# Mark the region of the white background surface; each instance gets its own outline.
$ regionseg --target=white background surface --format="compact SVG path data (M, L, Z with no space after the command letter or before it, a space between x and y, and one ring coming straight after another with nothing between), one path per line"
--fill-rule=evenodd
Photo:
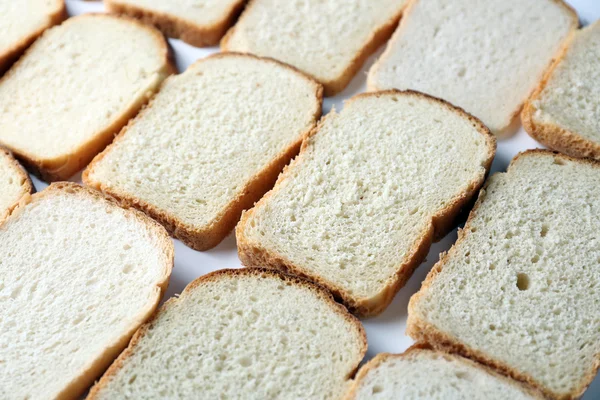
M363 320L367 333L369 349L366 357L371 359L376 353L385 352L397 353L403 351L413 343L405 334L408 300L412 294L419 290L420 284L433 265L438 261L440 252L447 251L456 239L456 229L439 242L433 245L425 261L417 270L404 288L400 290L393 302L384 313L375 318ZM212 250L204 252L194 251L175 239L175 265L165 299L181 292L188 283L200 276L218 269L240 267L234 235L230 235L222 243ZM505 170L510 160L519 152L529 148L542 147L521 129L515 136L506 140L499 140L496 157L492 166L492 173ZM343 106L343 100L355 94L365 91L365 78L366 72L377 56L382 52L380 50L366 62L362 70L342 93L335 97L325 99L323 113L327 113L334 105L339 111ZM177 40L169 39L174 51L178 70L183 71L196 60L217 52L219 48L195 48ZM600 0L567 0L578 12L582 23L587 24L600 18ZM87 12L96 12L104 10L102 3L67 0L69 15L75 15ZM600 378L597 377L584 397L585 400L600 399ZM42 190L46 184L32 176L37 191ZM77 175L73 180L80 181Z

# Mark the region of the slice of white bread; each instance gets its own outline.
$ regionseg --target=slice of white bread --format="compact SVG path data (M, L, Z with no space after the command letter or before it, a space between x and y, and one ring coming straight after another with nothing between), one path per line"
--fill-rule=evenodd
M432 241L445 235L452 226L457 214L480 189L495 153L495 139L479 121L447 103L419 93L389 91L355 96L345 104L341 113L331 112L321 123L317 131L304 142L301 153L279 178L275 188L259 201L255 207L245 213L236 229L239 256L244 265L276 268L309 278L325 286L353 312L362 316L375 315L383 310L426 255Z
M0 147L0 221L19 201L22 198L33 191L33 186L28 174L23 168L12 156L10 152Z
M253 269L222 270L204 276L189 284L178 299L171 299L159 310L152 320L138 331L127 349L93 388L88 399L162 398L177 399L203 398L258 399L341 399L352 383L352 377L365 353L367 345L365 333L361 323L350 314L323 289L304 280L267 270Z
M497 135L504 136L514 133L518 124L518 116L524 102L534 90L553 58L559 53L565 42L578 25L577 14L560 0L506 0L489 2L477 0L415 0L408 7L400 24L382 56L369 72L368 85L370 90L395 89L413 89L444 99L476 116Z
M0 74L6 70L12 62L16 60L30 44L48 28L62 22L67 16L64 0L0 0Z
M295 70L278 62L247 55L229 53L216 55L199 61L182 74L168 79L149 106L127 126L114 143L95 159L83 175L84 182L143 210L160 222L176 237L196 250L205 250L215 246L234 228L243 210L252 206L275 182L282 169L298 151L302 140L315 125L321 113L322 86Z
M246 52L274 58L294 66L313 77L324 85L326 95L331 96L341 91L358 71L366 59L382 44L388 39L396 26L407 0L304 0L294 1L262 0L251 0L237 23L227 34L221 42L222 50Z
M600 20L594 24L579 31L570 43L568 48L557 61L536 92L524 107L522 118L525 129L532 137L551 148L573 156L600 158L600 101L598 97L600 90Z
M244 4L246 0L183 0L175 1L153 0L105 0L105 5L109 11L120 14L124 14L137 18L158 28L167 36L180 39L194 46L199 47L217 45L226 31L233 23Z
M82 394L126 346L134 332L154 311L168 282L173 264L174 251L172 242L162 227L138 211L123 209L97 192L72 183L57 183L23 201L0 226L0 316L0 399L44 398L73 399Z
M393 400L397 399L408 400L521 400L542 399L543 397L521 384L503 376L482 365L460 356L443 353L415 345L402 354L379 354L361 368L355 379L355 384L345 400Z
M44 179L49 181L67 179L82 168L113 139L114 135L141 107L156 90L162 81L172 70L165 39L158 31L135 20L103 14L93 14L71 18L59 26L47 30L5 75L0 82L0 143L11 150L17 157Z
M419 292L412 297L409 305L408 332L414 339L428 342L439 348L456 351L485 363L541 389L551 398L566 399L579 397L596 374L600 361L600 318L598 312L600 301L600 247L597 240L600 227L600 164L539 150L522 153L513 160L507 172L496 174L490 178L455 245L431 271Z

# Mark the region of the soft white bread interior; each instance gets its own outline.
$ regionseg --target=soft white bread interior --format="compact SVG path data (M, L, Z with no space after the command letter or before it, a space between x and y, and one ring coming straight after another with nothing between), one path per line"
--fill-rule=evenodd
M236 225L243 209L251 207L274 183L281 170L298 151L302 140L314 126L321 113L322 86L295 70L278 62L247 55L227 53L200 60L183 73L168 80L149 106L132 122L106 151L97 157L83 175L84 182L142 209L159 221L176 237L197 250L206 250L218 244Z
M245 9L236 25L227 33L221 44L222 50L245 52L274 58L294 66L313 77L324 85L326 95L331 96L343 90L371 53L387 40L396 26L407 0L300 0L292 1L264 0L252 0Z
M560 0L506 0L489 2L477 0L415 0L407 7L400 25L389 42L385 52L369 72L368 87L372 90L395 89L413 89L441 98L464 109L479 119L498 135L507 135L515 131L522 105L538 84L544 73L578 25L577 14Z
M171 241L163 228L138 211L123 209L97 192L71 183L55 184L22 202L0 226L0 361L0 399L44 398L73 399L81 395L108 366L126 345L135 331L154 311L167 284L173 263L174 248Z
M114 135L132 117L154 92L162 81L171 71L167 44L160 32L135 20L103 14L93 14L70 18L59 26L49 29L6 74L0 82L0 142L43 178L49 180L67 179L84 166L113 139Z
M408 332L414 339L426 341L440 348L448 348L496 367L506 373L540 388L551 398L562 399L578 398L595 376L600 362L600 318L597 311L600 300L600 250L598 235L600 228L600 164L542 151L529 151L515 157L506 173L500 173L491 177L457 242L432 270L418 293L413 296L409 305Z
M482 365L462 357L414 346L402 354L379 354L361 368L356 377L354 386L345 400L393 400L397 399L414 400L521 400L543 399L543 397L523 385L501 375Z
M527 132L538 141L555 150L574 156L600 159L600 101L598 95L600 91L600 20L592 25L581 30L575 35L568 48L559 59L552 70L526 105L522 115L523 124Z
M458 212L476 194L483 182L495 152L495 139L480 122L445 102L414 92L390 91L359 95L348 101L340 113L331 112L320 124L318 130L305 141L301 153L281 175L274 189L261 199L254 208L244 214L236 230L239 256L244 265L277 268L307 277L327 287L357 315L373 315L382 311L426 255L432 240L444 236L451 227Z
M360 322L353 317L324 290L306 281L267 270L253 269L222 270L202 277L191 283L177 299L169 300L159 311L152 320L137 332L129 347L111 367L90 393L89 399L161 398L178 399L200 398L263 399L341 399L348 389L353 375L366 350L366 337Z
M25 195L32 192L33 186L31 181L27 173L23 168L12 156L8 151L0 147L0 221L19 201Z

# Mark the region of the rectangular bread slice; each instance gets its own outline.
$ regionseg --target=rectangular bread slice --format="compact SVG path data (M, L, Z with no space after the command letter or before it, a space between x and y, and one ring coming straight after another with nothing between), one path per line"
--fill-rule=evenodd
M174 251L172 242L162 227L138 211L123 209L96 191L70 183L57 183L23 201L0 226L0 343L0 399L76 399L97 379L127 344L135 331L154 311L167 285L173 264Z
M235 226L243 210L252 206L274 183L281 170L298 151L302 140L315 125L321 113L322 86L295 70L276 61L245 55L228 53L217 55L198 61L182 74L168 80L149 106L125 128L114 144L96 158L83 175L84 182L141 209L160 222L177 238L196 250L206 250L217 245Z
M27 194L33 192L33 185L27 173L23 168L13 157L10 152L0 147L0 221L4 218L13 207Z
M375 315L384 310L427 253L432 241L445 235L450 229L458 212L478 191L491 164L495 151L495 139L479 121L445 102L414 92L387 92L358 95L347 102L340 114L332 112L320 123L318 130L305 141L301 153L280 177L274 189L243 216L236 230L239 257L245 266L277 268L307 277L325 286L353 312L362 316Z
M345 400L393 400L397 399L408 400L446 400L450 399L491 400L543 400L542 396L531 389L482 365L462 357L435 351L421 345L415 345L402 354L379 354L373 359L361 367L357 375L352 389Z
M114 136L141 107L156 90L161 82L172 70L166 42L160 32L133 19L100 14L92 14L70 18L61 25L48 30L5 75L0 82L0 144L8 148L32 170L48 181L67 179L81 169L112 140Z
M388 39L396 26L407 0L309 0L289 1L267 0L251 0L237 23L227 34L222 41L221 46L224 51L236 51L271 57L292 65L313 77L324 85L326 96L331 96L344 89L368 57L382 44Z
M595 376L600 362L600 320L598 312L600 301L600 246L597 238L600 227L600 164L538 150L522 153L513 160L507 172L494 175L490 178L455 245L431 271L419 292L412 297L409 305L408 332L414 339L428 342L439 348L453 350L497 368L517 379L528 382L544 391L547 396L557 399L578 398Z
M216 45L234 21L244 4L246 0L197 0L175 1L153 0L105 0L105 5L108 10L115 13L128 15L132 17L138 18L147 23L153 25L160 30L167 36L180 39L194 46L202 47Z
M534 90L553 58L559 53L565 42L578 25L578 18L574 11L560 0L510 0L492 1L470 0L415 0L408 7L401 22L380 59L369 71L368 86L370 90L378 90L396 88L417 90L446 100L477 117L497 135L504 136L514 133L518 125L518 116L524 102Z
M221 270L202 277L189 284L180 296L165 303L149 323L140 328L125 351L90 392L88 400L133 398L209 399L341 399L352 383L351 379L366 351L366 336L361 323L323 289L304 280L262 269L239 269L235 270Z
M21 55L28 46L48 28L60 23L67 17L66 7L63 0L0 0L0 75Z
M600 100L598 96L600 92L600 20L596 23L577 32L567 49L557 61L553 68L540 85L538 89L525 106L522 115L522 120L526 131L534 138L550 148L577 157L591 157L600 160Z

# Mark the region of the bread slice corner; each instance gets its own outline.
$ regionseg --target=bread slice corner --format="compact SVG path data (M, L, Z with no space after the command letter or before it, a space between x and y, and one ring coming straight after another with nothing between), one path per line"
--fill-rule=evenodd
M33 192L34 188L29 175L8 150L0 147L0 221L9 214L12 208L17 205L24 196Z

